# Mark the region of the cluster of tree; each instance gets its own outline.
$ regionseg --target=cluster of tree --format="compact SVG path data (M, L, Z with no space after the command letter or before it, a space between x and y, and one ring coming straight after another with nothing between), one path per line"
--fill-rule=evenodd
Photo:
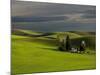
M59 39L59 36L58 39L59 43L59 47L58 47L60 51L64 51L75 52L85 52L86 46L85 41L81 41L79 48L73 48L71 42L71 40L68 34L67 37L66 35L63 39Z

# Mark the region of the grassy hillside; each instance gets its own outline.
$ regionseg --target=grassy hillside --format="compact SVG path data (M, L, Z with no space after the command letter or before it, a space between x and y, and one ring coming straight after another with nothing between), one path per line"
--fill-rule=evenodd
M81 54L65 52L62 52L58 50L58 42L56 38L58 34L59 35L63 33L55 33L42 35L45 33L38 33L36 32L30 33L26 31L21 31L21 32L20 36L17 32L12 33L12 73L13 75L16 74L30 73L43 72L60 71L65 71L78 70L91 69L95 69L96 67L96 61L95 63L96 58L95 54L87 54L89 53ZM73 41L73 45L77 45L75 43L76 39L78 41L83 40L81 39L87 40L88 43L90 43L87 49L88 50L94 50L95 52L94 44L95 46L95 35L93 34L88 34L94 36L90 38L89 36L85 35L81 35L77 33L70 32L66 32L67 35L68 33ZM25 34L29 34L27 35L23 35L23 33ZM34 35L40 35L38 36L33 36ZM32 36L30 36L31 34ZM20 34L20 31L19 32ZM34 33L36 34L33 34Z

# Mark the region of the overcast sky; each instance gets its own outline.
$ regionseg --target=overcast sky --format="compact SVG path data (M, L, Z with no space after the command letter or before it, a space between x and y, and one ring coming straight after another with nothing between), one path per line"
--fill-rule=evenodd
M11 14L14 18L14 16L17 17L33 17L31 16L35 17L33 16L44 17L49 17L60 16L64 16L64 20L65 18L66 16L66 21L72 21L85 23L89 22L87 23L95 23L96 16L95 9L96 11L96 7L94 6L86 6L80 5L60 4L50 3L34 2L30 2L18 1L12 0L12 7L11 5L12 9L12 14Z

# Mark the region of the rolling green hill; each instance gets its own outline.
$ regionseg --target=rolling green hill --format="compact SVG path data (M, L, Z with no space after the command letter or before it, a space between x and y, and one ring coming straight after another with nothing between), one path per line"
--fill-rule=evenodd
M87 54L89 53L81 54L75 53L63 52L58 50L58 46L57 35L62 35L63 37L63 33L62 32L58 33L59 32L52 33L48 33L50 34L44 33L34 32L22 30L20 30L12 32L12 64L12 73L13 75L18 74L31 73L44 72L61 71L65 71L80 70L91 69L95 69L96 67L96 58L95 54ZM82 31L81 34L80 34L73 32L65 32L64 35L68 33L71 38L73 46L77 46L81 40L85 40L87 44L87 52L89 49L90 53L91 51L95 51L95 34L92 34L88 33L88 35L82 35ZM22 34L19 34L20 33ZM39 36L36 36L37 35Z

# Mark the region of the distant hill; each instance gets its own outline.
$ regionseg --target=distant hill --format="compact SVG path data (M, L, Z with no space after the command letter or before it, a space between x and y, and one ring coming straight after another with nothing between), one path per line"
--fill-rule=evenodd
M94 50L95 50L96 39L95 32L82 32L74 31L64 32L60 32L48 33L36 32L25 30L13 30L12 33L14 35L28 36L29 37L39 38L40 41L44 41L45 44L45 42L49 43L50 40L51 42L50 43L54 45L54 44L57 45L58 45L57 42L58 44L57 39L57 35L61 36L60 38L63 38L61 37L67 35L71 36L70 37L71 41L73 47L79 47L81 41L84 40L86 43L87 48Z
M12 18L12 22L42 22L51 21L55 21L64 20L68 18L65 16L58 16L46 17L37 16L27 17L17 17L19 16L15 17L16 16L12 17L10 18Z

